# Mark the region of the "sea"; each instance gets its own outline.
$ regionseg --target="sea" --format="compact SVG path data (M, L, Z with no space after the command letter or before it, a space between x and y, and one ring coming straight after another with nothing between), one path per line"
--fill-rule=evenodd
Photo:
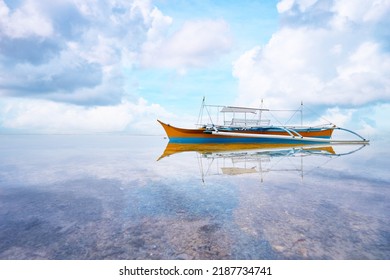
M63 135L2 135L0 140L0 260L103 260L317 260L390 260L390 143L377 138L368 145L349 145L289 147L266 146L262 147L208 147L171 145L164 136L146 136L123 134Z

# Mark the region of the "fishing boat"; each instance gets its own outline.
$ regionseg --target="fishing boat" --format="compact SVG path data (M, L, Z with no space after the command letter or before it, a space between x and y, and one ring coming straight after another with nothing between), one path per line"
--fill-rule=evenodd
M229 106L213 105L206 105L203 99L198 121L197 128L192 129L176 127L158 120L164 129L171 143L186 143L190 144L199 143L264 143L287 144L295 144L336 143L361 143L366 144L370 141L351 130L339 127L331 123L325 125L315 126L302 126L302 119L303 103L299 109L295 110L273 110L262 108L256 108ZM292 111L294 115L299 111L301 114L301 125L272 125L270 119L263 118L264 113L271 113L276 111ZM332 135L335 130L345 131L355 136L350 139L333 139ZM217 110L218 114L216 123L210 114L211 109ZM208 117L208 123L202 123L203 115L205 111ZM219 119L222 119L220 124Z

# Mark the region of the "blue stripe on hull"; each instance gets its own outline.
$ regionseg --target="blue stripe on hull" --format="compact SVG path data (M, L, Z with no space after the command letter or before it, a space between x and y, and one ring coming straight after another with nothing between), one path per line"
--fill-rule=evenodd
M214 138L189 137L188 137L175 137L170 139L170 143L196 144L203 143L252 143L287 144L305 144L303 143L312 144L318 144L318 142L312 141L303 141L298 138L296 139L289 139L291 138L284 139L274 138L276 139L268 138L226 138L222 137Z

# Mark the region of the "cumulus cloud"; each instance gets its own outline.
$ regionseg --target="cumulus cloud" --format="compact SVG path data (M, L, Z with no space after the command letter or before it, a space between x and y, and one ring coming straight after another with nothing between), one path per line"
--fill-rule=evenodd
M0 3L0 30L7 36L13 38L24 38L28 36L32 36L47 37L53 34L53 27L49 19L40 13L39 8L38 2L29 0L22 3L19 8L13 11L8 7L6 3L2 0Z
M227 22L210 20L187 22L175 32L170 31L173 19L163 13L148 0L105 0L101 1L89 0L82 1L74 0L0 0L0 94L7 109L2 111L3 127L20 129L53 130L54 128L95 130L93 122L104 130L130 129L129 123L135 129L151 107L161 113L163 109L148 104L126 81L138 67L162 67L181 70L193 67L206 66L223 52L229 49L230 41ZM115 110L122 121L118 121L117 126L113 123ZM125 114L124 110L131 110L134 114ZM138 121L130 122L138 114ZM99 114L108 122L100 121Z
M222 54L228 52L231 48L232 44L232 40L228 24L222 20L198 20L194 21L188 21L178 30L170 36L162 38L155 36L150 36L149 40L143 45L142 64L147 67L158 67L178 69L179 71L194 67L201 67L209 64L211 60L217 58Z
M122 62L129 58L143 40L148 27L140 12L136 1L75 1L71 0L49 1L35 1L31 0L19 1L6 1L0 0L0 38L1 42L0 47L0 94L4 96L22 96L88 105L120 103L124 92L124 84L111 81L118 81L121 76Z
M388 20L390 13L390 1L354 1L342 0L338 1L322 0L284 0L279 2L277 6L281 19L281 27L265 46L257 46L245 53L234 62L233 75L239 79L239 101L258 106L260 98L264 98L271 104L288 107L301 101L316 106L324 106L358 107L379 102L390 102L390 54L382 41L378 39L377 33Z
M47 100L11 98L1 102L0 113L3 117L2 124L3 128L14 132L21 131L47 133L95 133L116 132L129 131L138 133L157 134L162 132L156 129L156 116L170 118L174 117L158 104L150 104L145 100L141 98L134 102L125 101L120 104L116 105L84 107L71 104L55 102Z
M173 19L165 15L148 1L131 0L103 1L48 0L38 1L33 0L9 1L0 0L0 72L0 94L8 96L25 96L86 105L96 105L120 103L124 94L123 69L129 69L140 64L145 67L157 66L181 69L207 65L209 61L218 56L229 48L228 26L225 22L208 20L192 22L187 22L171 36L167 35ZM91 91L95 91L95 96L90 99Z

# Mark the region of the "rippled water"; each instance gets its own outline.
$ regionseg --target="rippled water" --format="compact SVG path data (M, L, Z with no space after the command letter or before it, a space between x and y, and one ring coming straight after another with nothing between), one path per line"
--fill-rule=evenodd
M359 146L306 149L285 149L217 151L196 151L199 147L176 153L169 148L164 152L168 140L154 136L103 135L0 135L0 259L390 259L390 182L388 145L375 141L351 154Z

